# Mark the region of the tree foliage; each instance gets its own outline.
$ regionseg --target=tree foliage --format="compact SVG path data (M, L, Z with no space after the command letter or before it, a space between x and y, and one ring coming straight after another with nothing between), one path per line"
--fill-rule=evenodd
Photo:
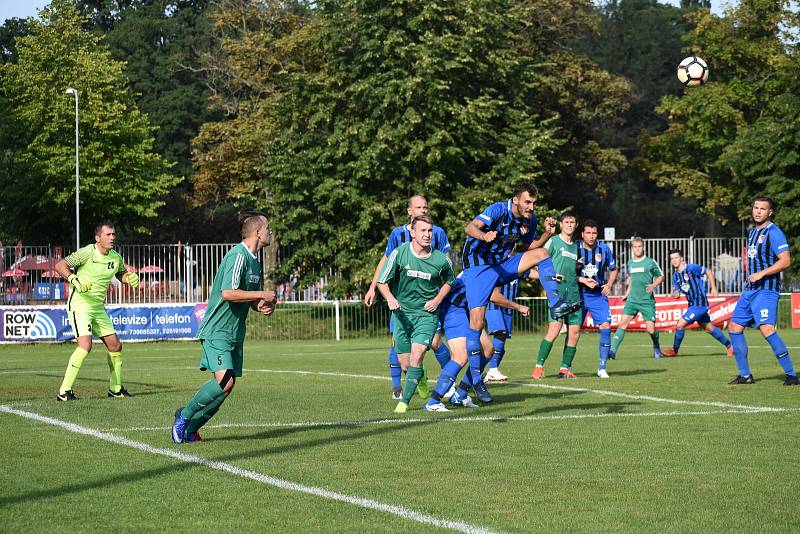
M178 180L168 175L165 160L153 151L153 129L134 103L120 62L113 60L98 36L82 29L83 20L72 3L57 0L41 12L41 20L28 19L29 36L17 38L18 61L0 66L3 83L0 106L4 119L1 127L3 197L0 201L0 226L5 234L33 241L68 241L74 230L71 208L75 197L74 99L64 93L67 87L77 88L80 100L81 230L83 236L98 220L113 219L122 228L146 233L162 202L158 199Z

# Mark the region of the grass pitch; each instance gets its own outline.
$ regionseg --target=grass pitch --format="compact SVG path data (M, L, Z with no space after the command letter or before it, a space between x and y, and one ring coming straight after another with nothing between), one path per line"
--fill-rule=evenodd
M245 375L215 418L202 431L204 442L172 445L168 431L175 409L187 401L208 375L197 370L198 343L125 344L124 382L135 398L108 400L105 354L98 345L87 359L75 386L79 402L59 403L54 400L72 346L62 345L0 346L0 418L5 466L0 473L0 524L5 532L136 531L436 531L448 530L520 532L543 531L793 531L800 481L796 473L800 388L782 387L783 375L765 341L755 332L747 333L755 386L727 386L736 373L733 361L709 335L689 331L678 358L653 360L647 335L628 333L615 361L609 363L610 380L595 379L598 335L584 335L574 365L578 380L555 380L561 353L555 348L546 366L548 378L535 384L529 380L540 337L512 337L502 368L513 382L489 387L496 401L477 410L459 409L447 414L425 414L417 397L405 417L394 415L386 362L387 339L334 342L249 342L245 349ZM800 332L781 331L800 368ZM426 364L432 385L439 368L431 353ZM670 346L671 335L665 334L661 345Z

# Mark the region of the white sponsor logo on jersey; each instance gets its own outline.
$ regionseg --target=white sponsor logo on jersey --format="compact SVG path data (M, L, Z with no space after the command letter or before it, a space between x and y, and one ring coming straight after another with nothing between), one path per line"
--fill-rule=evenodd
M431 279L431 275L432 274L421 271L415 270L406 270L407 276L426 280L430 280Z

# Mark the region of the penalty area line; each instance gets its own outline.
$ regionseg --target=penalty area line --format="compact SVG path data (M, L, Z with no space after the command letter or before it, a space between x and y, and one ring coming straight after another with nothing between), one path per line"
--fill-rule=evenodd
M317 487L300 484L245 469L220 461L215 461L184 453L174 449L161 448L110 433L27 411L16 409L6 405L0 405L0 412L16 416L61 428L74 433L139 450L154 455L162 456L220 471L281 489L303 493L322 498L394 515L408 520L470 534L493 534L498 531L460 521L442 519L402 506L385 503L371 499L341 493Z

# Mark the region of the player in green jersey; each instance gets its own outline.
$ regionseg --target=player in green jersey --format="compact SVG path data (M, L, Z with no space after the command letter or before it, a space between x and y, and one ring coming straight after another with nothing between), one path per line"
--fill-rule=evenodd
M106 221L95 228L95 244L85 246L55 264L55 270L70 283L70 294L67 307L69 319L78 344L71 356L57 397L59 401L77 400L73 390L73 386L83 362L92 348L92 336L100 337L108 351L107 359L110 372L108 397L118 398L131 397L130 393L122 386L122 345L104 306L107 289L113 276L135 289L139 283L138 275L127 271L122 258L114 249L116 235L114 225Z
M381 271L378 281L378 289L384 297L393 313L394 329L393 336L395 348L402 368L406 370L406 378L402 396L394 412L405 413L411 398L419 386L421 396L428 398L427 388L423 388L425 378L422 366L424 354L430 346L438 324L437 308L450 289L455 278L452 266L446 255L438 250L432 249L433 221L426 215L414 217L411 224L411 242L402 244L390 254Z
M664 278L663 272L654 260L644 255L644 241L637 237L631 240L632 258L627 264L627 268L629 277L627 289L623 299L625 303L620 323L613 337L608 359L615 359L618 348L624 337L628 325L637 313L641 313L646 325L646 331L650 335L653 346L653 356L657 359L662 356L659 344L659 334L655 327L655 313L656 309L654 291L662 282Z
M234 387L236 377L242 376L245 325L248 312L252 308L265 315L271 315L275 305L275 291L263 291L263 275L257 252L269 244L271 234L266 216L258 212L246 212L240 216L242 242L231 249L224 257L216 274L205 314L198 333L202 349L199 369L213 372L213 377L201 387L187 404L176 411L171 433L173 442L200 441L198 431L218 410Z
M558 297L569 302L581 302L578 283L578 246L573 238L577 223L577 218L573 212L564 212L560 218L561 233L550 238L544 246L551 258L559 281L558 290ZM562 324L567 325L567 338L564 348L558 378L576 378L571 369L572 362L574 358L582 321L582 312L578 310L557 319L551 318L548 326L548 330L540 344L537 362L530 378L537 380L544 378L544 364L552 348L554 342L562 330Z

